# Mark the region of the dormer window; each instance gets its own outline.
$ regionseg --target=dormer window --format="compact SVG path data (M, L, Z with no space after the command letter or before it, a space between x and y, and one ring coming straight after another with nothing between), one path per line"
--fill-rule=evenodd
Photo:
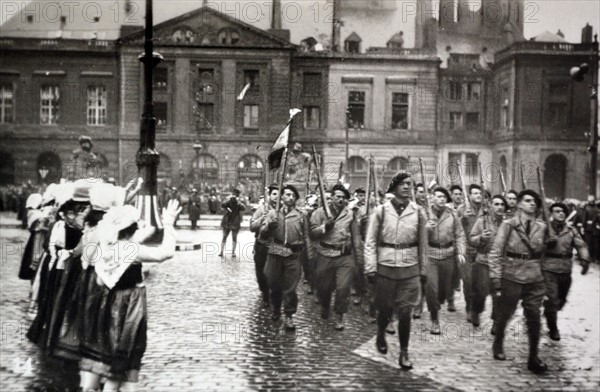
M355 32L353 32L345 41L345 51L349 53L360 53L360 45L362 40L359 35Z
M394 34L386 44L387 48L394 49L402 49L404 44L403 33L401 30L399 33Z
M29 23L33 23L34 18L33 15L27 15L27 22Z
M240 39L240 36L238 31L232 28L225 28L220 31L218 35L218 42L223 45L233 45L238 43Z

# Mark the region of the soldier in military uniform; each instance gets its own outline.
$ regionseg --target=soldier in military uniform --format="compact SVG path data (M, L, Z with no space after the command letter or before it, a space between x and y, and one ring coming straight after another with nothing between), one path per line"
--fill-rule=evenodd
M412 365L408 353L411 323L411 309L419 304L422 283L426 280L425 273L427 265L427 219L424 209L410 200L412 181L410 174L403 172L394 175L387 192L393 193L394 198L377 207L370 220L365 243L365 273L370 282L374 282L375 304L378 311L377 322L378 327L376 345L378 351L385 354L388 350L385 338L385 331L395 309L397 309L399 317L400 365L403 369L411 369Z
M261 226L259 236L268 242L267 257L265 272L270 290L270 298L273 312L272 319L277 322L281 315L281 307L283 302L285 317L285 329L290 330L295 330L293 316L297 310L298 299L296 291L301 275L301 255L309 246L309 225L306 216L296 208L296 203L299 198L299 193L293 185L285 185L283 189L281 198L282 206L279 212L275 209L268 212Z
M81 135L78 140L80 147L73 151L73 155L72 157L73 163L72 167L73 167L72 181L91 177L98 178L102 178L101 167L101 161L93 151L93 144L92 139L88 136Z
M517 195L518 195L516 191L511 189L507 192L505 197L506 199L507 205L505 213L505 219L509 219L513 217L515 214L517 210Z
M250 231L255 233L254 255L255 271L257 282L262 295L263 304L266 308L269 304L269 286L264 271L267 258L267 242L259 237L259 232L265 218L269 210L273 210L277 208L278 196L278 184L273 184L268 187L269 200L260 205L254 213L249 224Z
M469 244L478 250L473 267L472 305L471 314L472 324L476 327L480 325L480 314L484 311L487 295L492 293L490 285L490 279L488 259L488 255L499 227L504 219L504 214L506 205L506 201L502 195L494 195L491 201L491 212L478 218L473 227L469 236ZM495 320L496 304L496 297L492 295L492 320Z
M537 193L531 190L525 190L520 192L517 199L519 211L514 217L501 223L489 254L490 276L492 286L497 299L496 323L497 329L493 345L493 355L496 360L506 360L503 345L506 326L521 299L526 321L529 340L529 350L528 369L536 373L541 373L547 371L547 366L538 356L538 349L540 333L540 317L542 302L546 289L541 264L542 253L544 252L548 235L548 228L544 222L536 219L536 211L541 205L541 198Z
M444 302L452 288L452 277L457 259L460 265L465 263L466 238L462 225L455 212L446 206L450 199L450 195L444 187L439 187L434 190L431 211L427 225L428 231L428 259L427 278L425 286L425 293L428 309L430 313L432 325L430 330L431 334L440 334L439 315L440 305Z
M465 203L460 207L457 212L461 220L463 227L465 233L470 233L475 222L482 212L482 206L483 196L481 186L472 183L469 187L469 200L470 209ZM472 269L477 253L474 247L467 243L466 258L466 263L459 265L460 276L463 282L463 293L466 305L466 317L468 322L471 322L472 273Z
M354 212L348 208L347 203L350 197L349 191L342 184L337 184L331 188L332 196L332 201L329 205L332 215L328 217L323 206L314 212L310 220L310 231L311 239L318 241L316 270L317 292L322 309L321 315L323 319L329 319L331 296L335 290L335 297L334 312L336 316L335 329L340 331L344 329L343 315L347 312L350 299L351 284L355 272L356 264L362 265L362 262L355 263L355 259L362 259L362 251L359 246L360 242L359 234L354 221Z
M363 212L362 212L366 204L366 192L364 188L360 187L355 190L356 202L352 209L355 215L354 224L354 228L359 233L360 243L355 245L360 246L361 252L364 245L364 229L361 233L361 227ZM366 293L366 283L364 275L364 258L361 257L360 260L356 259L356 266L353 279L352 287L357 295L353 301L354 305L360 305L364 296Z
M454 185L450 187L451 200L452 204L455 211L456 211L463 202L463 191L460 185Z
M550 208L552 218L551 229L553 233L553 241L549 241L546 252L542 260L542 270L546 286L546 295L547 299L544 303L544 312L549 330L549 335L552 340L560 340L560 334L557 325L557 312L564 307L571 284L571 277L573 248L575 248L582 266L581 274L585 275L588 271L590 260L588 248L576 229L564 223L569 212L567 206L562 203L554 203Z

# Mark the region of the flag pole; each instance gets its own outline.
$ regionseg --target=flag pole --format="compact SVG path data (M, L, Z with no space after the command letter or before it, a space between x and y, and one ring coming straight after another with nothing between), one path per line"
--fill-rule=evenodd
M288 132L288 136L286 145L284 150L282 160L283 158L283 165L280 176L279 181L278 187L279 195L279 200L277 208L277 214L281 209L281 204L282 206L281 200L283 188L283 184L287 168L287 160L289 147L292 136L292 124L294 116L302 111L299 109L290 109L290 117L286 126L287 129L289 126Z

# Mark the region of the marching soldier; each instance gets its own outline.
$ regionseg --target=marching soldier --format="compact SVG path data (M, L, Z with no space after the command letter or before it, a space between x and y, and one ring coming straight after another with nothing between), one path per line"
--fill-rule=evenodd
M466 203L461 206L457 211L463 225L464 233L470 233L475 222L481 214L483 197L481 186L472 183L469 187L469 209ZM466 307L467 321L471 323L472 272L477 252L474 247L467 243L466 257L467 259L465 264L459 264L460 275L463 282L463 291Z
M566 217L569 212L567 206L562 203L555 203L549 208L552 215L551 229L557 241L548 242L547 250L542 261L542 270L546 286L546 295L547 299L544 303L544 312L549 330L549 335L552 340L560 341L560 334L557 325L557 312L563 308L571 285L572 255L573 248L575 248L582 266L582 276L587 273L590 261L588 249L582 238L574 227L565 224Z
M480 326L480 314L484 311L487 295L492 293L490 285L490 276L488 260L488 255L499 227L503 220L506 203L505 199L500 195L494 195L491 201L491 213L480 217L477 219L469 236L469 244L478 250L473 267L473 284L471 318L473 326ZM492 295L492 320L495 320L496 306L496 297Z
M351 284L355 271L356 264L363 265L362 261L355 264L355 259L362 259L362 253L358 245L360 241L359 234L354 221L354 212L347 207L347 202L350 197L348 190L342 184L337 184L331 188L332 200L329 207L333 216L327 217L324 207L320 207L312 215L310 222L311 227L310 231L311 239L319 241L317 248L316 276L317 282L317 293L322 309L321 315L323 319L329 319L331 296L335 289L335 297L334 312L336 316L335 329L340 331L344 329L343 315L347 312L350 299Z
M370 282L374 282L375 302L378 311L377 320L378 327L376 345L378 351L385 354L388 350L385 338L385 331L395 309L398 309L399 321L398 329L401 349L399 363L402 369L411 369L412 365L408 353L411 323L411 309L419 304L422 282L426 279L424 274L427 266L427 218L423 209L410 200L412 181L410 174L403 172L394 175L387 192L393 193L394 198L377 208L370 220L365 243L365 273Z
M315 265L316 261L313 257L309 257L309 255L315 255L315 245L311 240L310 248L307 248L302 257L302 264L305 282L308 283L308 287L307 294L313 294L316 290ZM308 221L310 222L311 216L318 207L318 196L314 194L310 194L306 196L304 206L301 210L305 215ZM318 304L318 297L316 300Z
M288 331L296 329L292 316L297 312L298 297L296 291L301 275L301 254L309 246L309 227L307 217L296 208L296 203L299 198L299 194L295 187L287 184L283 188L281 198L282 206L280 211L274 210L269 211L263 222L259 235L263 239L268 241L267 259L265 267L265 273L270 290L270 299L273 309L272 320L277 321L281 316L281 307L283 302L285 317L285 327Z
M431 209L432 213L427 224L428 232L428 258L427 279L425 285L425 295L432 322L431 334L440 334L439 316L440 304L444 302L452 288L452 276L457 259L460 264L465 264L465 256L466 242L465 235L462 225L455 212L446 206L450 199L450 195L444 187L437 187L433 193L433 204Z
M505 219L509 219L513 217L515 214L517 210L517 192L514 190L509 190L506 194L506 196L505 196L507 204L505 212Z
M259 237L259 232L265 218L269 210L273 210L277 208L278 196L278 184L273 184L268 187L269 200L260 205L255 212L252 217L249 225L250 231L255 233L254 255L255 271L257 282L262 295L263 306L268 307L269 305L269 286L264 271L267 258L267 242Z
M463 191L460 185L452 185L450 189L451 199L452 205L454 210L456 211L463 202Z
M355 230L357 230L360 235L360 244L357 243L358 248L362 251L364 244L364 230L361 228L362 218L367 209L365 207L366 203L366 192L364 188L360 187L355 190L356 202L352 210L353 210L355 218L354 221ZM356 268L355 268L352 286L356 293L356 298L352 301L356 305L360 305L364 296L366 293L366 283L364 275L364 258L361 257L360 260L356 259Z
M221 208L226 211L221 220L221 225L223 236L221 246L221 250L218 256L222 258L225 252L226 242L230 232L232 236L232 258L236 258L237 236L241 226L242 218L242 213L245 209L245 205L240 200L240 190L234 189L230 195L230 197L221 204Z
M497 360L506 360L503 345L505 329L519 302L521 299L526 321L529 340L529 350L528 369L535 373L544 373L547 369L547 365L538 358L538 349L540 333L540 311L544 295L546 291L541 265L541 259L545 246L548 233L546 224L540 220L536 220L536 211L541 205L541 198L537 193L531 190L524 190L519 193L517 200L519 210L515 216L501 223L489 254L490 278L497 300L496 324L497 329L493 345L493 357Z

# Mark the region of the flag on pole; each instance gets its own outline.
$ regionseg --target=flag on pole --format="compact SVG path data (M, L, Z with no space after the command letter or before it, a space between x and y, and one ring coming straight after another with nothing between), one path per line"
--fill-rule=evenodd
M301 112L301 109L290 109L290 117L288 122L285 128L280 134L272 147L268 157L268 164L270 169L273 170L278 169L281 165L281 163L284 151L288 146L289 142L290 127L293 117L297 114Z
M245 95L250 88L251 87L251 83L247 83L243 89L242 91L237 98L238 101L242 101L243 100Z

